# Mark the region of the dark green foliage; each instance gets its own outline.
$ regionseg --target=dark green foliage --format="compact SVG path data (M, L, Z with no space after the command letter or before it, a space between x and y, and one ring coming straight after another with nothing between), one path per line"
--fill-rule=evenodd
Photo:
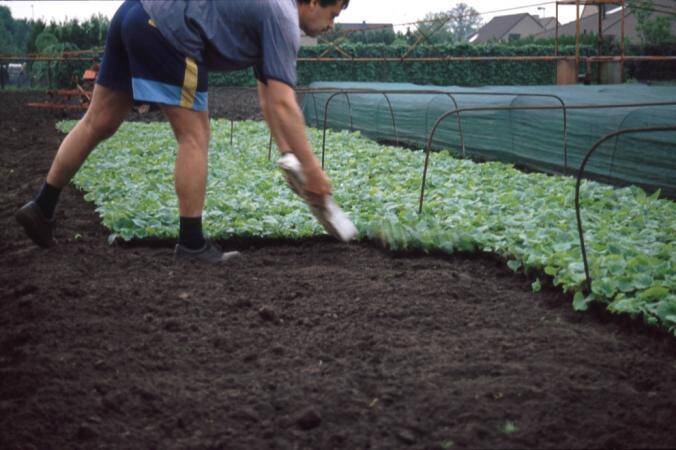
M629 62L625 63L625 74L628 79L645 80L654 80L658 81L669 80L673 81L676 76L676 61L645 61L641 62ZM626 50L628 54L645 55L655 55L676 56L676 45L672 44L663 44L659 45L647 45L643 46L635 45L629 46Z
M427 62L390 61L356 62L351 61L329 62L301 61L298 65L299 85L304 86L316 81L352 81L413 83L424 85L451 85L470 86L493 85L536 85L555 84L556 64L552 62L493 61ZM480 45L461 44L421 45L408 55L413 58L455 56L489 57L504 56L554 56L554 44L543 45L519 41L516 45L499 43ZM676 62L652 62L625 63L625 75L627 79L650 80L673 79ZM383 45L345 44L340 47L354 57L389 58L399 58L407 51L408 45ZM215 86L255 86L255 81L250 71L210 75L210 83ZM676 48L672 45L649 46L629 45L625 49L626 55L676 55ZM325 45L301 48L300 58L313 58L323 54L329 47ZM598 53L595 37L585 39L580 51L582 56L594 56ZM575 44L563 39L559 49L560 55L575 55ZM617 43L609 43L601 50L606 54L619 54ZM323 56L341 58L339 54L334 50Z
M14 20L8 7L4 6L0 6L0 54L15 54L25 52L28 39L30 32L30 25L28 21L24 20Z
M80 49L89 49L103 47L110 20L101 14L93 16L86 20L81 22L77 19L72 19L66 22L58 23L51 22L47 28L47 30L54 34L60 43L69 43Z
M52 88L61 87L73 87L80 79L85 69L91 65L88 61L53 61L49 62L39 61L32 64L30 72L34 80ZM75 45L68 43L60 43L56 43L48 46L41 49L41 53L56 56L61 55L63 52L76 50Z
M637 30L641 36L642 43L647 43L653 45L676 44L676 36L671 34L671 23L676 21L676 15L672 14L657 16L653 15L653 9L660 11L670 11L665 5L657 5L651 0L628 0L628 6L637 19Z
M252 69L246 69L246 70L230 72L213 72L209 73L209 86L227 86L248 87L252 87L256 86L256 80L254 77Z
M107 30L111 21L102 15L96 15L84 21L74 19L60 23L52 22L48 24L41 20L34 21L20 20L13 19L9 8L0 5L0 54L9 55L36 54L36 53L59 57L66 51L100 48L104 47ZM85 68L91 65L92 61L67 61L63 62L37 62L28 64L28 71L32 81L44 84L51 82L49 87L72 87L75 80L80 78Z
M110 20L102 15L95 15L84 21L73 19L61 23L53 22L48 24L41 20L32 21L12 18L10 9L5 6L0 6L0 54L14 54L35 53L57 44L64 44L70 48L85 49L103 47Z
M521 85L552 84L555 80L555 64L551 62L514 62L500 61L486 62L482 61L470 62L408 62L394 61L354 62L350 61L332 62L321 62L305 61L298 64L299 85L307 85L315 81L358 81L407 82L419 84L476 86L481 85ZM449 45L419 46L408 56L415 57L475 56L485 57L494 56L531 56L554 55L553 46L523 45L517 47L501 44L476 45L461 44ZM354 57L398 58L405 53L408 47L400 45L375 45L349 44L341 47ZM255 80L245 72L235 72L227 74L213 74L210 78L211 85L248 86L255 85ZM311 58L319 56L330 47L323 45L311 47L302 47L300 58ZM560 50L562 54L574 55L574 46L563 46ZM592 47L584 46L582 51L584 55L591 54L596 50ZM341 57L334 51L325 55L331 57Z
M16 49L13 35L11 33L8 27L11 23L6 19L8 8L0 5L0 53L13 53Z

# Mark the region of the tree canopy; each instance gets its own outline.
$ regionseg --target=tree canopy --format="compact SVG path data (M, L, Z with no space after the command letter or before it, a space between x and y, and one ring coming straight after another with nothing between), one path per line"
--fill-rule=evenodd
M14 19L8 6L0 6L0 54L13 55L42 52L47 48L60 44L65 47L79 49L88 49L103 47L109 23L109 19L99 13L84 21L73 19L62 22L52 22L48 24L41 20Z
M627 4L629 8L636 17L638 23L637 29L644 44L660 45L672 42L676 42L676 36L671 35L671 24L676 21L676 14L655 16L653 12L656 9L653 0L628 0Z
M461 2L449 11L433 13L428 13L425 17L425 23L419 24L418 27L419 32L427 36L426 41L432 44L458 42L458 43L465 42L473 33L479 29L482 24L482 20L480 15L473 7Z

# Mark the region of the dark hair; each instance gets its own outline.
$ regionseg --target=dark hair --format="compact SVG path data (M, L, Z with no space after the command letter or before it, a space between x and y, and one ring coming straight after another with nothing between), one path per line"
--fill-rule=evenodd
M335 5L337 3L342 1L342 8L345 9L348 7L350 0L318 0L320 4L321 7L326 7ZM311 0L298 0L296 1L300 4L306 4L311 2Z

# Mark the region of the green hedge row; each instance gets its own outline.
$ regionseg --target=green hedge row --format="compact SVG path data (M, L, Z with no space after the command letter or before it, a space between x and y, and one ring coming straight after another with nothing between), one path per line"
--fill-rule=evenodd
M315 81L332 81L403 82L420 84L476 86L481 85L530 85L551 84L555 83L556 67L554 62L479 61L463 62L307 62L300 61L298 65L299 85L305 86ZM554 54L554 47L536 45L514 46L496 44L480 45L446 45L420 46L410 53L409 57L480 56L550 56ZM353 44L341 46L344 50L354 57L383 57L398 58L406 52L407 46L388 46L380 44ZM254 86L255 82L252 72L248 71L225 73L214 73L210 75L210 84L216 86ZM328 48L325 44L312 47L302 47L300 54L300 58L312 58L322 55ZM574 46L565 46L560 49L561 54L573 55L575 51ZM580 52L584 55L593 55L597 49L585 45ZM323 56L332 57L341 57L333 50Z

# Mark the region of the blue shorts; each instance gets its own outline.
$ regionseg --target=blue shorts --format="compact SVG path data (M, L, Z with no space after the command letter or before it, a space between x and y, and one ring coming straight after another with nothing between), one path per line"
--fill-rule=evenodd
M191 58L182 55L169 44L156 27L138 0L126 0L118 10L112 20L108 31L104 55L96 83L114 90L119 90L131 93L135 101L146 103L155 103L181 107L199 111L208 111L208 80L206 67Z

